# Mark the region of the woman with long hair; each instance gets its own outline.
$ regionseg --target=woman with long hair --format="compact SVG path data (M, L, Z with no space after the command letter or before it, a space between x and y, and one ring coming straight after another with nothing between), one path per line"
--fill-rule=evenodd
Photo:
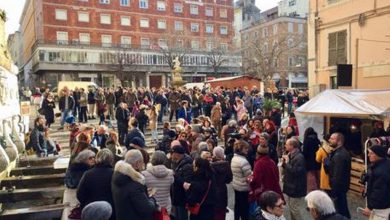
M152 137L152 141L157 144L158 142L158 131L157 133L158 113L157 108L153 105L151 108L149 115L149 127L151 131Z
M55 102L53 97L54 97L52 93L48 93L47 97L43 100L42 105L43 112L46 120L46 125L49 129L52 123L54 123L55 119L54 114L54 110L56 107Z
M305 130L304 137L302 153L303 153L305 159L305 163L307 172L307 192L311 192L311 191L319 189L320 169L320 165L321 164L316 161L316 153L318 150L321 143L317 136L317 134L313 128L311 127L310 127Z

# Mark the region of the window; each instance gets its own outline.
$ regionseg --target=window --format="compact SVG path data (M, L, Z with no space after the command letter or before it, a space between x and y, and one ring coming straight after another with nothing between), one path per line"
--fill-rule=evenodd
M129 6L129 0L120 0L120 5L123 6Z
M90 44L90 34L88 33L81 33L80 32L79 37L80 44L86 44L86 45Z
M265 29L264 27L262 31L262 35L265 39L265 37L268 37L268 31L267 27Z
M220 34L223 35L227 35L228 33L227 34L228 30L227 32L227 26L221 26L220 29Z
M141 38L141 48L149 48L150 42L149 43L149 38Z
M206 7L205 14L207 16L212 17L213 15L213 8L211 7Z
M213 42L207 42L207 43L206 47L208 51L212 51L213 47Z
M149 26L149 19L145 18L141 18L140 21L140 27L144 28L148 28Z
M344 30L343 31L335 32L329 34L328 37L328 66L333 66L339 64L343 64L347 63L347 32L348 31Z
M292 33L294 28L293 25L293 23L289 22L288 25L288 32Z
M304 28L303 24L298 24L298 32L302 34L304 32Z
M294 42L293 39L289 38L287 42L287 46L290 48L293 47Z
M101 35L101 42L103 47L111 47L112 40L112 36L110 35Z
M197 15L198 13L198 6L196 5L190 5L190 14Z
M109 4L110 2L110 0L100 0L100 4Z
M289 0L289 6L294 6L296 4L296 0Z
M223 18L227 18L227 9L220 9L220 17Z
M166 21L164 20L158 20L157 25L158 29L166 29Z
M213 25L211 24L206 24L206 33L213 33Z
M59 31L56 33L57 37L56 35L57 39L57 44L59 44L63 45L68 44L68 33L66 32L61 32Z
M199 24L197 23L191 23L191 32L199 32Z
M165 11L166 9L166 5L164 1L157 1L157 10L160 11Z
M279 25L275 24L273 26L273 34L276 35L278 31L278 26Z
M183 22L181 21L175 21L175 30L183 30Z
M148 7L148 0L139 0L139 8L147 9Z
M121 36L121 46L126 48L130 48L131 46L131 37L129 36Z
M162 49L166 49L168 47L167 44L167 40L165 39L159 39L158 42L159 47L164 48Z
M254 39L257 39L258 37L258 31L255 31L254 34Z
M121 16L121 25L124 26L131 26L131 18L128 16Z
M288 66L290 66L290 67L294 65L294 58L292 57L288 57Z
M264 43L263 47L263 51L264 53L268 53L268 44L266 43Z
M89 13L87 12L78 12L78 21L81 22L89 22Z
M111 16L108 14L101 14L100 17L100 23L103 24L111 24Z
M221 43L220 46L222 51L228 51L228 44L226 43Z
M56 9L55 12L55 16L56 20L67 20L67 10L61 9Z
M200 47L200 42L196 40L192 40L191 43L191 48L195 50L198 50Z
M183 5L180 3L174 3L174 12L177 13L182 13L183 11Z

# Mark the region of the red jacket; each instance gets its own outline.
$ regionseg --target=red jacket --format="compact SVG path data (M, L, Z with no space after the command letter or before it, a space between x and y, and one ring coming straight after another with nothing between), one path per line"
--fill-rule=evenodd
M254 166L253 175L253 179L250 184L251 190L249 197L250 201L257 201L262 193L269 190L273 191L281 195L283 199L283 194L280 186L279 179L279 172L277 166L273 160L268 156L260 156L256 161Z

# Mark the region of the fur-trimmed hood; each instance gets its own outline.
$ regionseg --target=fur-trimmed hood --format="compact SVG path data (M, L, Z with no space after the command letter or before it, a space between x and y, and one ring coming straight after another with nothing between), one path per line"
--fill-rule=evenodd
M123 161L118 161L115 166L114 172L118 172L130 178L134 181L139 183L143 185L145 185L145 177L139 172L134 169L131 164L127 163ZM117 181L121 182L120 180Z

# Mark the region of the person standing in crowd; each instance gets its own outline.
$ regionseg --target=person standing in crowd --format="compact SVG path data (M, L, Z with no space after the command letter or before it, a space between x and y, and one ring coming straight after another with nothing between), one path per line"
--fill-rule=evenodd
M314 220L348 220L345 217L337 213L336 212L332 199L324 192L319 190L315 190L307 194L305 198L307 202L307 206L310 212L310 213Z
M368 149L369 153L368 154L369 161L371 162L370 171L368 172L367 191L367 207L363 210L363 214L371 220L377 220L388 219L390 216L390 160L387 159L387 151L385 147L379 145L375 145Z
M116 110L115 116L117 121L117 125L119 136L119 143L124 146L124 142L126 138L126 136L128 132L128 127L130 115L130 113L126 106L127 104L123 102L121 102Z
M288 106L288 113L289 115L292 111L293 103L293 94L291 90L288 90L286 94L286 98Z
M94 90L91 87L88 92L87 98L88 106L88 119L95 119L95 109L96 103L95 94L96 94Z
M72 115L72 111L74 108L75 102L72 96L70 96L70 92L68 88L66 87L64 87L63 91L62 89L63 96L60 98L59 103L59 109L61 112L61 126L59 129L59 130L63 130L66 118L71 115Z
M324 139L321 146L316 153L316 162L321 164L320 177L320 183L319 187L320 189L325 191L330 194L330 189L331 189L329 181L329 176L327 172L325 170L325 160L331 153L333 149L334 148L330 147L328 142L324 137Z
M329 174L331 190L331 196L335 202L335 206L338 213L350 219L350 213L348 207L347 197L347 193L349 189L350 182L351 168L351 157L347 150L345 149L344 144L345 142L344 135L340 133L333 133L330 137L329 142L330 146L334 149L331 155L330 154Z
M80 88L80 97L79 101L80 107L79 119L79 123L87 123L88 121L87 113L88 109L87 107L88 103L88 95L85 91L84 88Z
M225 220L226 216L226 208L228 204L228 196L227 185L232 181L233 175L228 161L225 160L224 149L221 147L215 147L212 152L213 152L213 162L210 164L214 171L216 182L216 202L214 220Z
M80 113L80 89L79 91L78 87L75 87L74 91L73 92L73 97L75 102L74 109L73 108L74 115L75 117L79 117Z
M192 165L193 161L192 161L191 157L185 154L185 150L181 145L176 145L171 148L171 161L177 166L173 167L174 173L174 183L172 189L172 200L173 198L172 205L176 207L176 212L175 219L182 220L188 220L188 212L185 207L186 203L186 194L185 190L183 186L186 181L188 183L192 181L193 175Z
M114 92L112 88L110 88L109 87L108 92L106 95L106 101L108 113L108 118L109 120L113 120L115 117L115 108L116 98Z
M241 119L244 113L245 115L247 111L242 100L241 99L237 99L236 104L234 107L235 112L236 110L237 118L236 117L237 121L240 120L241 120Z
M156 189L156 192L154 196L158 205L161 207L166 209L169 215L171 212L171 201L170 188L174 181L174 175L172 170L167 168L164 164L167 162L167 158L164 152L160 151L155 151L151 159L151 165L153 166L148 166L146 170L141 172L145 177L145 181L147 188Z
M250 183L251 191L249 196L251 201L256 201L260 198L262 193L269 190L273 191L279 194L283 199L283 194L279 184L279 171L277 165L269 156L269 147L260 145L257 148L257 159L254 166L253 174L253 178Z
M249 118L252 118L253 114L253 97L251 95L249 90L245 90L245 94L243 98L245 108L247 109L247 113L249 114Z
M211 120L212 124L215 128L217 130L218 138L221 138L222 120L222 112L221 103L219 102L217 102L215 106L212 108L211 113Z
M46 121L46 125L49 129L51 125L55 120L54 112L55 107L56 108L55 102L53 98L53 94L51 93L49 93L45 99L43 100L42 107L43 111L44 109L44 114Z
M167 106L168 101L164 94L162 90L159 90L156 97L155 98L154 102L155 104L160 106L159 109L160 109L158 118L158 122L161 123L162 123L162 119L165 112L166 104Z
M248 218L248 212L249 208L248 197L250 188L247 179L252 173L251 167L246 157L247 157L249 149L249 144L242 140L237 140L234 144L234 155L231 161L231 168L233 175L233 181L232 185L235 193L234 216L234 220L240 220L238 219L247 220Z
M176 90L174 87L169 95L170 114L169 119L170 123L172 120L174 114L176 118L176 121L178 121L178 110L180 106L180 95Z
M128 151L125 156L125 160L116 163L112 180L111 187L117 220L126 220L130 219L149 220L153 219L153 213L158 211L158 206L152 195L148 195L145 183L145 177L140 173L145 167L142 154L139 150L134 149Z
M308 127L310 128L307 128L304 134L303 149L302 151L305 159L306 164L307 176L307 191L310 192L319 189L319 177L320 165L321 164L316 161L316 153L318 150L321 143L320 142L317 136L317 134L312 127Z
M178 117L179 119L182 118L188 123L191 123L192 118L192 114L191 109L189 106L189 105L188 101L184 100L182 102L182 106L178 111Z
M152 141L156 144L157 144L159 140L158 139L158 133L157 129L158 125L158 112L154 104L151 108L149 115L149 127L151 131L152 137Z
M214 216L216 197L216 185L215 180L214 173L210 165L210 162L206 159L198 158L194 161L193 168L193 173L194 173L191 183L186 182L182 185L187 191L188 196L187 203L190 208L197 204L200 204L199 214L191 214L190 219L193 220L214 220Z
M140 105L140 111L135 117L137 120L139 124L139 126L138 126L142 133L145 133L145 129L147 124L149 120L149 118L146 113L146 110L147 106L145 105Z
M105 123L105 113L107 110L106 100L104 94L104 92L102 88L99 88L97 94L95 96L97 112L98 115L100 120L99 123L99 125L104 125Z
M93 202L98 201L105 201L109 203L114 210L114 205L112 197L111 187L111 183L113 172L113 167L114 157L111 151L107 149L103 149L96 154L95 162L95 166L91 169L85 172L85 173L81 179L77 189L77 198L80 203L80 208L83 209L87 205ZM112 215L111 220L115 219L115 215Z
M302 154L299 149L300 148L300 144L298 140L294 138L291 138L286 141L285 147L288 154L282 156L282 166L284 169L283 187L283 191L287 196L286 201L289 208L289 212L291 216L291 220L299 220L304 219L301 211L304 207L304 200L303 198L306 194L307 189L306 188L306 169L304 156Z
M284 205L283 197L279 194L275 192L271 191L264 191L266 192L262 193L258 201L261 210L257 213L256 220L285 220L285 218L283 215L284 209L285 203Z

